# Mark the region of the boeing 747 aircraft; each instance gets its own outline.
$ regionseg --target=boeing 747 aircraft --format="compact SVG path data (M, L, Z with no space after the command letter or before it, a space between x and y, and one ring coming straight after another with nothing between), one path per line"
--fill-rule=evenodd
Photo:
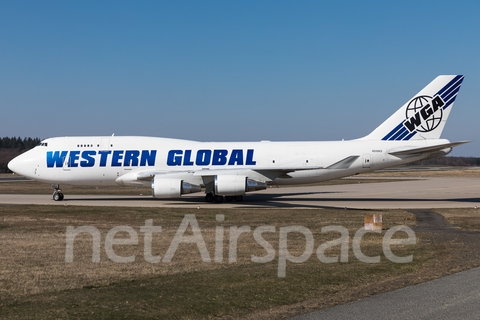
M248 192L266 189L268 185L287 184L303 184L324 181L446 155L456 146L470 141L452 142L440 137L464 77L460 75L442 75L435 79L372 132L363 138L346 141L312 142L207 142L149 137L116 136L88 137L62 137L45 139L37 146L12 160L8 165L9 169L18 174L38 181L50 183L55 190L52 197L56 201L62 201L64 197L59 185L90 186L94 187L111 186L151 186L154 198L174 198L189 193L200 192L204 187L207 201L242 201L244 195Z

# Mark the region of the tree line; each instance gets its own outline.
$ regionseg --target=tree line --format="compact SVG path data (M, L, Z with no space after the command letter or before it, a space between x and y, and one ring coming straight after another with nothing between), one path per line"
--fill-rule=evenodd
M0 173L11 173L11 172L8 168L7 163L0 163Z
M18 138L14 137L10 138L11 137L4 137L0 139L0 148L9 149L20 149L18 150L30 149L36 146L41 141L40 138L30 138L32 137L26 138L26 137L23 139L19 137Z
M7 166L8 162L15 157L27 150L31 149L41 142L41 138L34 138L28 137L22 138L18 137L4 137L0 139L0 173L11 173Z
M411 165L428 165L451 166L474 167L480 167L480 158L474 157L457 157L452 156L448 157L444 157L436 158L425 160L418 161L410 164Z

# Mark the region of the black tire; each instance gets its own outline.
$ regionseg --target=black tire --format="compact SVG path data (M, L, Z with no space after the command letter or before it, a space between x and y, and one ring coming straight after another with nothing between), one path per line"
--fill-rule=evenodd
M54 193L53 196L53 200L56 201L61 201L62 199L61 193Z
M211 193L207 193L205 196L205 201L208 202L213 202L214 198L213 194Z
M215 198L215 202L218 203L222 203L224 199L224 197L222 196L216 195Z
M63 193L59 193L60 197L60 200L58 201L63 201L64 198L64 194Z
M235 196L235 201L239 202L243 201L243 196Z
M234 196L225 196L225 200L228 202L232 202L235 198Z

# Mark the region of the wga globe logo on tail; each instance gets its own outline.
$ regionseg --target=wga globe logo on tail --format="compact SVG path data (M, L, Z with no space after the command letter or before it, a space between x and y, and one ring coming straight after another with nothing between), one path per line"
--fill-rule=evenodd
M406 120L403 125L411 132L415 131L422 132L429 132L437 128L441 122L443 114L443 107L445 103L439 95L433 98L429 96L419 96L412 99L408 104L406 111Z

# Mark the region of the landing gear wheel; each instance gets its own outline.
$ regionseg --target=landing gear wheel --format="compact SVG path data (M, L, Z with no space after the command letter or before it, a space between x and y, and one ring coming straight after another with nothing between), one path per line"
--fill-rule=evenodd
M61 201L65 198L64 197L63 193L57 192L56 191L53 195L53 200L56 201Z
M53 187L55 190L53 194L53 200L56 201L62 201L64 198L63 192L62 194L59 184L52 184L51 187Z
M208 202L213 202L214 198L214 195L211 193L207 193L205 196L205 201Z
M222 203L224 198L223 196L216 195L215 198L215 202L218 203Z
M235 201L239 202L243 201L243 196L235 196Z
M232 202L235 198L234 196L225 196L225 200L228 202Z

